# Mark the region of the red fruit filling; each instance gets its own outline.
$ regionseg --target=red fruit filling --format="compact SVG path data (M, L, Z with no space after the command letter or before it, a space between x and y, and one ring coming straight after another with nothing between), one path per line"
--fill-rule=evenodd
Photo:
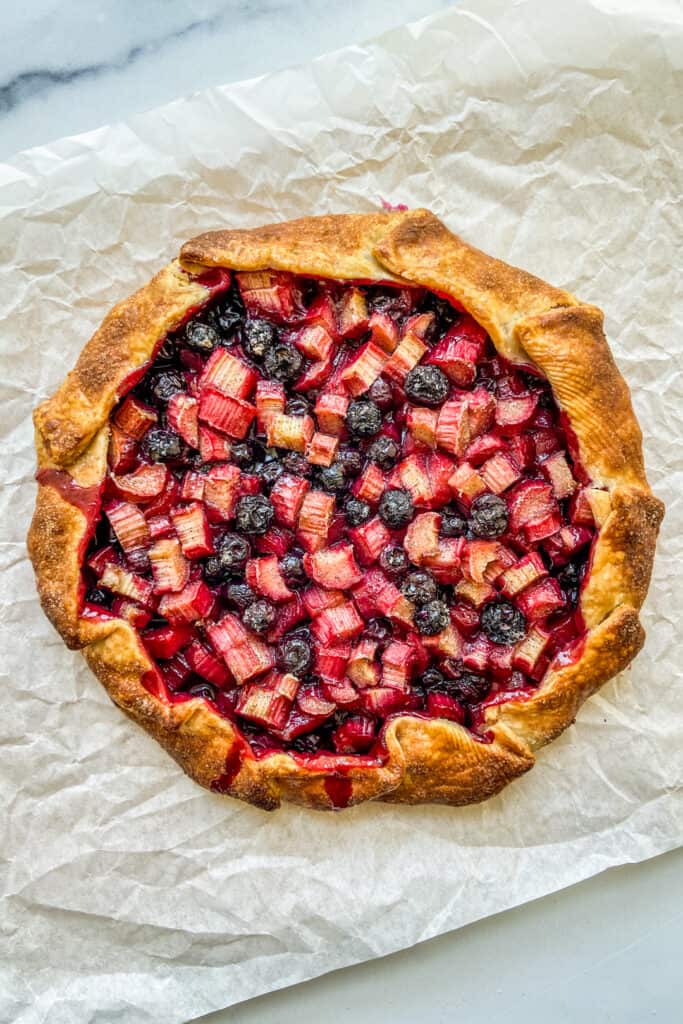
M404 714L444 718L478 733L486 704L531 695L555 659L577 656L584 629L577 602L596 533L608 507L607 493L591 486L571 455L551 388L535 371L504 362L479 324L448 302L422 289L317 281L269 271L225 275L206 306L161 341L151 366L112 413L109 469L83 568L84 614L126 618L157 667L144 685L169 703L198 697L237 726L255 756L285 750L302 757L382 757L382 727L389 715Z

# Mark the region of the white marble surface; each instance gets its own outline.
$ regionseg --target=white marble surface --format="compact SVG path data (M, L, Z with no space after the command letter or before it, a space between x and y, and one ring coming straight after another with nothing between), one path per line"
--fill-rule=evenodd
M680 964L683 947L683 850L641 865L614 870L560 893L385 959L336 973L203 1019L208 1024L304 1024L308 1021L410 1022L472 1024L504 1018L507 1024L588 1021L592 1024L638 1024L654 1018L661 1024L680 1024L683 999ZM0 159L22 149L114 121L207 86L258 75L355 42L448 5L440 0L81 0L28 0L18 5L4 2L0 19Z

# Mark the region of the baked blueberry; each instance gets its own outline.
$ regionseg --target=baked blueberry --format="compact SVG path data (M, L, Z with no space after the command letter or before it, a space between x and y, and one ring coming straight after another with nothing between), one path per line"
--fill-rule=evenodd
M312 652L310 643L302 636L293 635L284 637L278 646L276 656L277 665L280 670L294 675L301 678L307 673L312 663Z
M185 381L183 375L178 369L168 368L154 375L150 378L149 387L150 396L154 397L160 402L168 402L176 393L185 389Z
M412 500L408 492L403 489L388 489L383 494L378 505L378 514L385 525L392 529L399 529L408 525L413 518L415 512Z
M303 366L303 358L301 354L293 345L282 343L269 348L265 354L264 365L268 377L286 383L295 380L301 373Z
M184 448L182 440L178 434L168 429L157 427L153 427L146 432L142 444L142 449L145 456L154 462L166 462L178 459L183 454Z
M444 510L441 515L440 535L446 537L457 537L464 536L467 530L467 522L464 516L455 511L446 511Z
M276 615L275 607L268 601L264 599L259 599L244 610L242 617L244 625L253 632L259 635L265 634L275 623Z
M366 502L352 497L347 500L344 506L344 513L349 525L353 527L361 525L371 517L372 513L370 505Z
M225 594L226 600L242 611L257 600L258 596L247 583L229 583L225 588Z
M400 450L396 441L386 435L382 435L374 440L369 446L367 450L367 455L370 460L376 463L384 470L389 470L394 466L400 455Z
M443 601L437 600L433 600L418 608L415 613L414 619L416 627L421 634L426 635L435 635L443 631L450 624L450 616L448 607Z
M423 605L435 600L438 594L438 590L436 582L431 574L424 570L417 570L409 574L403 582L401 588L405 597L415 605Z
M475 498L471 505L469 525L472 533L481 538L495 538L501 536L508 528L508 510L506 502L497 495L487 493Z
M262 361L275 343L277 336L274 326L267 321L259 319L247 320L242 329L242 345L246 354L257 362Z
M387 546L381 553L379 559L379 566L391 577L401 577L408 569L410 564L407 556L403 548L398 546Z
M301 586L307 579L302 557L290 551L281 558L279 562L280 569L287 583L290 588Z
M329 467L319 467L316 474L317 482L318 486L323 490L333 493L341 493L345 489L347 481L344 466L336 459Z
M381 411L375 403L368 399L355 399L350 404L347 411L346 422L347 428L351 434L357 437L372 437L378 433L382 425L382 418Z
M439 367L428 365L418 365L407 374L404 385L405 394L411 402L420 405L434 408L442 405L448 395L450 388L450 381Z
M522 639L526 631L526 621L524 615L511 602L503 600L488 603L484 607L481 614L481 628L489 639L498 644L512 644Z
M274 516L274 508L270 501L262 495L246 495L239 499L236 506L235 523L238 530L244 534L253 534L257 535L265 533L271 526Z
M211 325L198 321L192 321L185 327L184 337L184 341L187 346L192 349L203 354L209 354L218 345L220 340L218 332Z

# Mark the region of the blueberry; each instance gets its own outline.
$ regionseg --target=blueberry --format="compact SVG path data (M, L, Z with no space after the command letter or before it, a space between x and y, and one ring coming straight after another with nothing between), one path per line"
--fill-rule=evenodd
M101 588L95 587L90 589L86 592L85 599L87 603L99 605L108 605L110 600L111 595L105 590Z
M404 574L408 569L410 564L407 556L402 547L396 546L387 546L381 553L379 559L379 565L390 577L398 577Z
M363 467L363 458L358 449L347 445L340 445L336 458L338 462L342 464L347 479L359 474Z
M243 568L251 553L250 543L243 537L236 533L229 532L223 534L216 542L216 553L223 566L231 572L235 572Z
M163 428L153 427L147 431L142 442L142 449L145 456L154 462L165 462L175 460L181 457L184 449L181 437L174 432Z
M274 606L268 601L260 599L247 607L243 613L242 620L245 626L254 633L261 635L265 633L274 625L276 617L276 612Z
M384 470L388 470L393 467L400 455L400 450L398 444L390 437L383 435L374 440L367 449L367 455L370 460L376 463Z
M315 754L321 747L323 741L321 735L317 732L305 733L294 738L291 744L293 750L301 754Z
M392 529L399 529L408 525L414 517L414 508L412 500L408 492L402 489L389 489L384 492L379 502L378 513L385 525Z
M391 387L387 381L380 377L376 379L368 391L367 396L370 399L383 411L388 410L393 403L393 395Z
M261 466L258 471L258 474L266 488L271 488L285 469L279 459L272 459Z
M382 425L382 417L380 409L373 401L366 399L354 399L349 406L346 418L346 425L351 434L357 437L371 437L378 433Z
M431 574L424 570L417 570L409 574L404 581L401 588L405 597L415 605L423 605L436 600L438 594L438 590L436 582Z
M283 343L267 349L264 362L266 372L269 377L285 383L295 380L301 372L303 365L303 357L297 349L291 345Z
M372 640L380 644L384 644L390 640L393 634L393 628L391 622L385 618L376 618L368 621L362 634L364 638Z
M486 538L495 538L501 536L508 528L508 511L506 502L497 495L487 493L479 496L472 503L470 511L470 528L477 537Z
M422 686L426 689L438 689L443 688L445 681L443 673L434 667L429 667L423 674L420 680Z
M557 573L557 579L570 604L575 606L578 600L580 587L584 572L584 569L574 562L570 562Z
M467 522L465 518L457 512L453 511L442 511L440 532L441 536L448 537L457 537L464 536L467 530Z
M450 622L450 616L448 607L443 601L433 600L418 608L415 614L414 619L416 627L421 634L430 636L435 635L441 632L447 627Z
M247 495L240 498L237 504L235 520L237 529L241 532L247 534L264 534L271 526L274 516L274 507L268 499L260 495Z
M177 353L178 340L175 335L169 334L164 340L162 344L156 352L155 361L157 364L171 361L176 357Z
M306 582L307 577L305 572L302 558L298 555L292 552L288 552L279 560L279 567L288 585L295 588Z
M409 372L405 380L404 387L406 395L411 402L422 406L435 407L442 405L449 393L450 385L448 378L437 366L424 365L416 367Z
M236 442L231 446L230 453L231 461L241 468L247 470L252 466L254 455L254 451L249 442Z
M428 293L423 303L421 311L435 313L438 325L442 331L451 326L458 316L458 312L448 300L439 297L432 293Z
M193 321L187 324L184 334L184 340L188 347L203 354L209 354L218 344L220 339L216 330L208 324L196 321Z
M411 310L411 297L408 291L395 287L382 285L371 288L368 293L368 302L372 310L388 315L394 318L407 315Z
M447 680L444 687L447 693L455 699L464 704L477 704L487 696L491 685L490 680L480 674L464 670L460 670L456 678Z
M346 475L342 463L336 460L328 467L319 467L316 476L317 482L321 489L331 493L342 493L346 486Z
M252 604L258 599L257 595L247 583L231 583L225 589L225 596L228 601L242 611Z
M185 381L182 373L178 370L169 368L159 372L150 377L149 382L149 394L161 402L168 402L176 393L185 389Z
M309 642L303 636L291 636L284 638L278 646L276 656L277 666L283 672L291 673L300 678L304 676L312 664L312 650Z
M367 502L352 497L347 500L344 506L344 511L348 524L353 527L359 526L366 522L372 515L372 511L370 506Z
M217 694L216 688L210 682L202 682L194 684L186 692L194 697L215 701Z
M284 470L289 474L305 478L310 478L313 470L312 466L302 454L295 452L289 451L282 457L282 465Z
M495 643L502 644L512 644L522 639L526 631L526 621L524 615L509 601L501 600L488 603L484 608L481 614L481 627L486 636Z
M244 317L244 313L240 306L236 304L235 300L231 298L213 310L210 318L212 322L225 338L232 336L238 328Z
M265 320L255 319L246 321L242 330L242 345L245 352L248 356L256 361L262 361L275 343L277 335L274 326Z
M310 413L310 403L302 396L293 396L286 401L285 412L287 415L298 416L304 416Z

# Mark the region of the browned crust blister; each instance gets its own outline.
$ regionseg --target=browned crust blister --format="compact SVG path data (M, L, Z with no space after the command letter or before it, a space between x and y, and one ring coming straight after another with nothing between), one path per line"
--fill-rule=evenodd
M481 252L454 235L428 210L400 212L314 217L247 230L209 232L185 244L177 260L109 313L59 390L35 411L39 468L65 468L80 486L96 485L105 475L109 416L130 374L151 359L157 340L207 298L207 290L190 276L212 266L238 270L277 269L316 277L368 281L396 280L421 285L458 300L485 328L504 357L538 366L547 378L575 436L581 461L595 485L605 489L605 517L593 549L591 572L580 603L587 629L580 655L571 663L552 667L533 696L487 709L485 742L455 723L406 715L394 718L385 729L386 758L372 767L346 759L344 771L312 768L283 753L257 760L247 755L225 792L269 810L286 800L325 810L339 804L331 787L344 779L345 804L374 799L408 803L439 802L458 806L486 799L533 766L535 752L570 725L583 701L633 660L645 639L637 613L647 592L663 505L650 492L643 465L641 435L626 385L613 360L602 330L602 312L569 294ZM49 485L40 485L28 543L43 609L70 647L79 647L114 701L167 749L189 775L207 788L215 784L244 745L229 722L212 713L202 700L167 705L146 690L141 679L152 666L134 631L123 621L96 622L79 617L80 562L88 528L85 516Z

